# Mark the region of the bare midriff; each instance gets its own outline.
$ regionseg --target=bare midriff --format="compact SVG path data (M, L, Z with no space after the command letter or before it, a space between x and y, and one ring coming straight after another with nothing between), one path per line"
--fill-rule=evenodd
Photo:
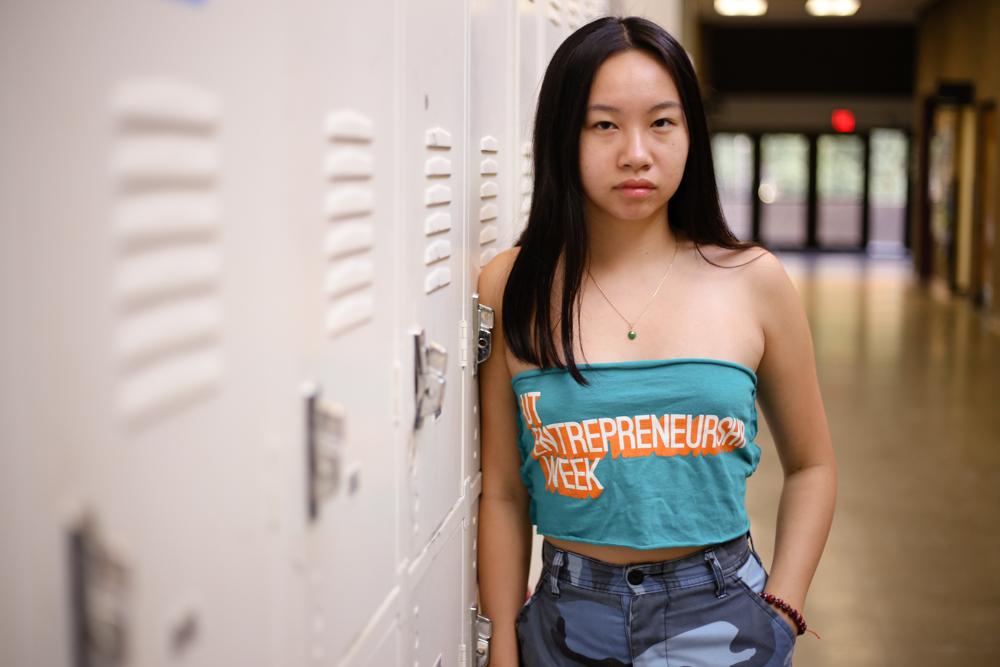
M674 547L646 550L639 550L626 547L607 545L598 545L558 539L546 536L545 540L558 548L580 554L587 557L611 563L622 565L655 562L680 558L699 551L706 547Z

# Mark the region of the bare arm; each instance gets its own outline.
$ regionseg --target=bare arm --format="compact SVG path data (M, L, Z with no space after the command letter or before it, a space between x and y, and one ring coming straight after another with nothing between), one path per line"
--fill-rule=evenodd
M499 255L484 268L479 279L480 303L492 307L495 313L491 357L479 367L479 383L483 484L479 508L477 562L479 590L482 613L493 620L490 665L494 667L517 667L518 659L514 622L524 602L531 550L531 527L528 516L528 494L519 473L520 461L516 438L517 406L505 357L501 310L503 287L516 250L509 250Z
M758 397L774 439L784 475L784 481L778 509L773 563L766 589L803 613L807 592L817 567L831 527L835 504L837 471L829 430L820 392L809 325L798 293L778 260L772 254L761 258L754 279L755 300L764 332L765 350L758 369Z

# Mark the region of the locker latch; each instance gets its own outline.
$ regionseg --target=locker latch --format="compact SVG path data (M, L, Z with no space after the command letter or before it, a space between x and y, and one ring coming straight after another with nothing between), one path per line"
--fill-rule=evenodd
M100 538L94 518L87 514L70 532L68 545L70 566L71 613L73 629L74 664L83 667L121 667L129 662L128 629L130 576L128 569L107 547Z
M489 618L478 613L478 609L477 605L473 605L470 609L472 624L472 633L475 640L476 659L475 663L476 667L485 667L489 664L490 654L490 642L492 635L492 622Z
M415 398L416 404L414 428L421 428L425 417L432 415L436 418L441 414L445 392L447 352L441 345L432 341L427 343L425 331L421 329L414 334L415 354Z
M473 321L477 323L477 357L476 364L473 369L473 375L475 375L479 365L489 359L491 354L492 340L492 331L494 324L494 311L491 307L480 304L478 294L473 294Z
M343 453L345 438L345 410L337 404L324 400L320 396L320 389L315 384L309 383L304 388L306 403L307 491L307 506L310 520L315 520L319 515L321 504L339 491L343 474Z

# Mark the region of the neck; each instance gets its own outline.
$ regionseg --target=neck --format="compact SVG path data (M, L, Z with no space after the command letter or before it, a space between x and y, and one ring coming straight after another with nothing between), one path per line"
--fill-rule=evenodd
M643 266L651 262L658 266L673 256L679 240L669 225L665 207L647 218L632 220L624 220L605 215L587 202L585 206L585 217L588 236L589 263L593 270L612 271L625 266Z

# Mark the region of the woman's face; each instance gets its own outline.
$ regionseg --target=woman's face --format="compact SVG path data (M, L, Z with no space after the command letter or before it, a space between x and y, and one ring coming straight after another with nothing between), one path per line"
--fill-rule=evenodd
M579 145L581 180L586 197L585 208L591 214L622 220L643 220L659 214L676 191L682 178L689 148L689 136L677 87L665 67L653 57L640 50L629 50L612 55L598 69L592 85Z

